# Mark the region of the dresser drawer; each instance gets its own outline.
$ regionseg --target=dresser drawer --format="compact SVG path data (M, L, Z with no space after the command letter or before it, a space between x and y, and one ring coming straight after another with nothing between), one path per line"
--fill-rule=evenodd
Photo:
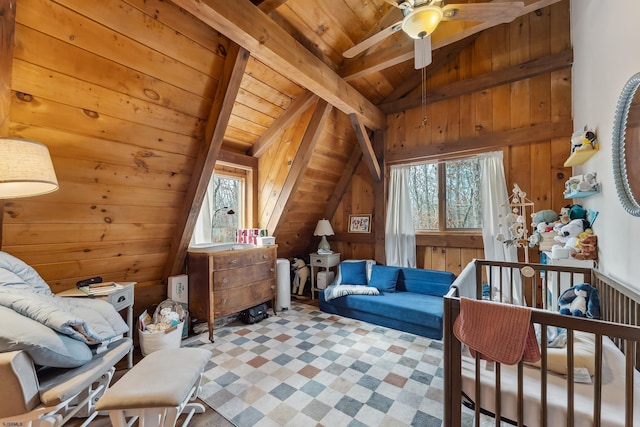
M230 315L228 314L236 313L264 302L269 301L274 297L275 289L275 280L267 280L259 283L253 283L249 285L221 291L216 291L214 295L214 314L216 317Z
M258 263L262 263L270 261L275 263L276 255L276 249L265 248L267 249L257 250L253 249L247 250L229 251L228 253L220 254L216 254L212 258L212 266L213 270L222 270L238 268Z
M126 286L121 289L115 291L105 296L100 298L105 300L111 304L118 311L119 311L128 306L132 305L134 294L133 295L134 287L132 286Z
M259 262L245 267L216 271L212 272L212 280L214 292L234 288L245 286L250 283L258 282L275 278L276 273L272 263Z
M321 254L323 255L315 254L310 255L310 264L314 267L322 267L327 268L337 266L340 262L340 253L334 253L330 254Z

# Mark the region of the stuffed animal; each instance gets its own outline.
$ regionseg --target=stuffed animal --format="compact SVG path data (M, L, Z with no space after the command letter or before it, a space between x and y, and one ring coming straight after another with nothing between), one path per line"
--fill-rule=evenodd
M531 224L533 232L528 239L530 248L538 245L542 241L542 237L541 233L552 231L555 223L559 220L559 216L557 212L551 209L543 210L531 214L532 222Z
M571 152L595 149L597 142L597 138L595 132L588 130L586 127L582 130L580 130L573 133L571 139Z
M559 257L567 258L574 253L577 252L576 244L578 240L579 235L589 228L589 223L583 219L577 219L571 221L559 229L558 234L553 239L563 245L553 245L552 252L561 248L565 248L564 255Z
M597 319L600 317L600 304L599 295L597 289L586 283L585 283L568 288L559 296L558 303L560 314Z
M598 256L597 251L597 236L593 234L590 229L581 234L576 244L577 246L577 252L570 255L576 259L583 260L596 260Z
M297 293L297 296L302 297L304 293L305 286L310 274L309 268L306 264L304 260L299 258L293 258L292 268L295 272L294 278L293 282L292 295Z

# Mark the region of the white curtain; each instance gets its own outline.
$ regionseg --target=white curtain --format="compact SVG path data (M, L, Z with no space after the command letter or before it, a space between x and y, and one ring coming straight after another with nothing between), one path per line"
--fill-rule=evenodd
M509 209L507 205L509 197L504 171L502 152L492 152L478 156L480 165L481 181L481 198L483 217L483 225L482 229L485 259L497 261L518 262L517 249L512 245L507 245L498 239L499 233L508 233L508 226L506 219ZM513 290L506 288L502 290L503 300L519 303L523 302L520 283L514 281ZM500 273L497 268L492 273L495 282L499 281ZM510 279L503 283L511 283Z
M200 212L198 216L190 244L210 243L212 240L212 214L214 210L215 203L214 198L213 175L209 182L202 205Z
M412 267L416 267L416 248L415 231L413 223L411 202L409 192L409 177L410 167L406 166L392 166L389 188L389 195L386 225L385 230L385 246L386 264L391 266Z

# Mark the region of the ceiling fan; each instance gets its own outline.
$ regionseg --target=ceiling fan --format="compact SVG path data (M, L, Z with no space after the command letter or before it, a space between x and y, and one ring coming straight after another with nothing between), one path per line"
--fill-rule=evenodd
M415 69L423 68L431 63L431 35L441 21L456 20L482 22L488 22L494 25L510 22L522 14L525 3L521 1L505 2L448 4L442 7L443 0L402 0L399 4L392 0L384 0L402 11L404 18L374 35L364 40L342 53L344 57L349 58L359 55L401 29L405 34L414 39Z

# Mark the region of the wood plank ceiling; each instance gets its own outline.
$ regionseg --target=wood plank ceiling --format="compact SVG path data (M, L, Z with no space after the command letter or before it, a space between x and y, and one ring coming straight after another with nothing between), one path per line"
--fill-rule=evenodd
M386 115L394 102L420 87L420 73L413 69L411 40L399 31L363 56L345 60L342 52L401 17L400 11L384 0L233 0L101 0L0 0L3 8L15 7L15 12L1 15L3 49L0 121L2 134L43 141L49 146L61 186L58 192L36 198L4 201L2 248L35 266L56 291L70 287L81 278L100 275L107 280L133 280L142 284L137 291L151 302L163 294L165 277L181 271L184 253L203 195L203 188L217 160L233 159L258 166L257 178L258 194L252 225L269 228L278 238L280 256L289 257L306 253L316 220L332 215L362 157L375 181L384 173L370 146L371 131L386 128ZM433 36L434 60L427 73L434 72L473 40L473 36L488 27L484 23L451 21L441 23ZM525 0L524 15L560 0Z

